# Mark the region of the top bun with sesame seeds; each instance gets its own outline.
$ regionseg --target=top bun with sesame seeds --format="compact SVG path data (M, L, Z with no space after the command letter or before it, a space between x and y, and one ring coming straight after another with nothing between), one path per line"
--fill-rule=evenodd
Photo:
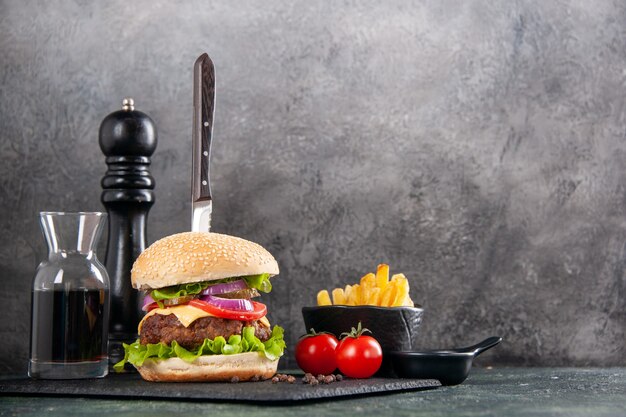
M240 276L263 274L277 275L279 271L278 264L272 255L260 245L244 239L223 234L204 232L186 232L165 237L155 242L138 257L133 266L131 273L131 281L134 288L142 290L156 289L180 284L216 280Z

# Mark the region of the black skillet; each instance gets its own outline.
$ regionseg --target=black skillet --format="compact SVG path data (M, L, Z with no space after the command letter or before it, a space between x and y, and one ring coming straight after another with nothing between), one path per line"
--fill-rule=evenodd
M391 359L395 373L402 378L437 379L444 385L456 385L462 383L467 377L471 368L473 360L476 356L500 343L502 339L501 337L490 337L475 345L463 348L446 350L414 351L393 351L388 353Z

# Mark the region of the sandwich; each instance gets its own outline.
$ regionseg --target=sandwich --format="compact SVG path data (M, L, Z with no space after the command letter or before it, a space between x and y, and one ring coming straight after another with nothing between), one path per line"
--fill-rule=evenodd
M270 278L279 273L278 264L271 254L260 245L234 236L204 232L187 232L169 236L157 241L142 253L134 263L131 273L132 287L145 292L142 310L147 313L138 325L139 338L133 344L124 344L125 358L113 367L120 372L128 362L132 364L146 381L253 381L271 378L276 372L279 359L284 351L283 329L279 326L272 327L266 316L268 307L254 299L262 293L271 292Z

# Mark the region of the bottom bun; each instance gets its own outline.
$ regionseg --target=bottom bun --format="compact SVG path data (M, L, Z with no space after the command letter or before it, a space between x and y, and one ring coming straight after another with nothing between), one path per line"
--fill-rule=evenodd
M201 356L193 362L189 363L179 358L172 358L163 360L155 359L148 359L144 361L143 365L137 368L143 379L147 381L162 382L210 382L231 381L235 377L238 381L263 380L271 378L277 371L278 360L270 361L263 353L255 352L250 352L241 354L227 355L207 355Z

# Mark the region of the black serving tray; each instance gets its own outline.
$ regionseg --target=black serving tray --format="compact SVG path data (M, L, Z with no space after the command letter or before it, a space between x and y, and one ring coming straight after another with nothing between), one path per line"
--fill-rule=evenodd
M363 379L347 379L327 385L323 384L312 386L301 382L302 375L297 375L297 381L293 384L282 382L274 384L270 381L237 383L168 383L143 381L138 374L114 374L102 379L80 380L34 380L26 377L15 379L0 380L0 396L42 396L83 397L131 399L192 400L232 401L254 403L279 403L327 399L378 394L402 391L417 391L431 389L441 386L438 380L377 378Z

